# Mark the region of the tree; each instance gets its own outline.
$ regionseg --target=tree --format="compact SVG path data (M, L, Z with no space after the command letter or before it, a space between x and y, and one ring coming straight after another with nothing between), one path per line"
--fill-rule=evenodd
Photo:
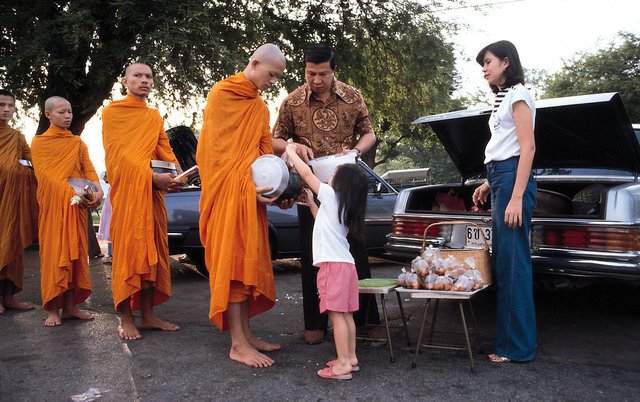
M398 154L398 145L412 141L425 141L424 135L409 124L417 116L446 110L456 78L452 45L444 40L444 36L456 28L430 15L428 2L396 0L234 0L153 0L57 0L46 2L34 0L4 0L0 5L0 60L0 84L12 91L25 106L43 105L48 96L57 95L70 99L74 110L73 132L79 134L110 93L126 65L134 61L143 61L153 67L156 78L155 97L175 107L188 108L194 98L203 99L213 83L243 68L251 51L264 42L274 42L281 47L288 58L288 71L279 86L290 90L304 82L302 56L306 45L322 40L333 45L339 55L339 77L361 90L370 107L370 114L380 139L378 161L367 155L372 166ZM48 122L41 114L38 132L46 130Z
M561 71L552 75L545 83L545 97L565 96L604 92L619 92L628 112L632 122L640 122L640 37L629 33L618 33L620 43L612 42L609 47L593 53L580 52L572 60L565 62Z

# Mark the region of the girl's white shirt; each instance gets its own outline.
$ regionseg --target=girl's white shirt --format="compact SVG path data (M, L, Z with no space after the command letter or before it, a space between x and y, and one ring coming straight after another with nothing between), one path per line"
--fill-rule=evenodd
M489 121L489 126L491 133L491 138L485 149L485 158L484 163L486 164L492 161L502 161L520 155L520 147L517 136L515 123L513 115L513 105L519 101L524 101L532 111L532 116L533 128L535 128L535 121L536 111L534 99L529 91L521 84L517 84L509 89L498 109L492 112Z
M354 260L349 251L350 247L347 239L348 229L344 223L340 223L338 216L338 202L336 194L332 187L325 183L321 183L318 193L318 199L321 204L316 215L313 232L312 242L313 246L313 266L319 266L324 262L345 262L355 264Z

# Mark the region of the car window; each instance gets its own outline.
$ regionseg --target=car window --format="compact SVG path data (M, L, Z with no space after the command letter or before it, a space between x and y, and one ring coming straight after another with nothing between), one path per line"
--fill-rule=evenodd
M388 193L389 189L377 178L369 172L365 170L363 170L367 176L368 178L368 193Z

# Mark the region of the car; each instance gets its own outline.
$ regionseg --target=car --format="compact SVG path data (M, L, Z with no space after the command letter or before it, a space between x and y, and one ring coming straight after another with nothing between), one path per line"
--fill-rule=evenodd
M578 278L611 278L634 281L640 280L640 150L640 126L632 125L618 93L604 93L542 100L536 102L537 107L535 129L536 151L533 167L538 186L537 203L533 213L531 237L531 247L534 272L541 277L551 278L552 283L575 284ZM484 149L490 137L488 122L491 108L451 112L418 118L414 123L430 125L462 176L460 183L437 184L407 189L399 193L393 215L393 225L385 248L393 257L414 258L420 253L423 245L458 248L483 246L485 237L491 243L491 212L487 209L479 209L473 205L471 198L475 188L485 180ZM464 224L433 226L425 231L431 223L461 220L480 225Z
M204 250L199 235L199 203L201 191L199 176L193 175L185 188L178 192L165 194L165 200L168 222L169 250L171 254L186 254L201 272L206 273L204 262ZM392 213L398 193L395 189L373 171L365 162L357 162L369 179L369 190L365 223L367 249L371 256L385 254L386 235L391 231ZM296 207L285 210L269 204L267 211L269 238L272 259L289 258L297 258L300 254L300 240ZM195 155L197 147L197 139L189 127L179 126L167 131L171 145L181 166L185 170L196 164Z

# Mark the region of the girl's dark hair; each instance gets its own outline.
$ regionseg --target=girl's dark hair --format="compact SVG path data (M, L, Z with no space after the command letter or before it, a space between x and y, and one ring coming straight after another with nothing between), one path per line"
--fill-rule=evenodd
M305 66L308 61L315 64L321 64L326 62L330 62L330 68L335 71L336 63L336 54L330 46L326 44L315 44L308 47L305 52L304 57Z
M336 194L338 201L338 218L340 222L345 224L348 227L350 236L360 239L364 237L364 225L368 191L368 181L367 177L360 167L356 164L345 164L338 167L333 177L332 186ZM341 220L344 214L344 222Z
M505 40L501 40L488 45L481 50L476 57L476 61L480 66L484 66L484 59L487 52L490 52L500 59L508 58L509 64L504 73L506 79L505 84L505 88L518 84L524 84L524 74L523 70L516 47L510 42ZM495 93L499 93L499 88L494 85L490 85L491 90Z

